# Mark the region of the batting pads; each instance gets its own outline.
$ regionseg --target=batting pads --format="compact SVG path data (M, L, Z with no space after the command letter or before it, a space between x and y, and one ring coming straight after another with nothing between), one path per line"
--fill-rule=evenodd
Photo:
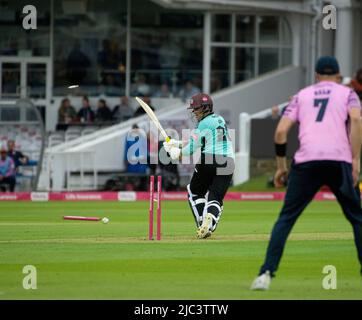
M190 185L187 185L188 199L192 212L193 213L197 228L201 226L202 223L204 210L206 202L206 199L204 198L199 197L198 195L192 194L190 187Z
M213 200L209 202L208 201L203 213L209 213L212 215L213 221L213 225L211 231L213 232L216 228L219 221L222 213L222 209L223 209L219 202L215 200Z
M190 185L187 185L188 199L196 224L197 228L202 225L203 217L207 214L205 213L210 213L213 217L213 226L212 231L216 230L217 223L219 222L223 209L223 208L218 201L214 200L207 202L207 200L191 192Z

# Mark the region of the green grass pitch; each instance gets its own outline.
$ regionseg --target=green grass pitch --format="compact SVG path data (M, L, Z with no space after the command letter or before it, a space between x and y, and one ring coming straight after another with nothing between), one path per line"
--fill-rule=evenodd
M46 203L26 202L0 202L0 299L362 299L362 280L359 274L359 265L350 226L335 202L313 202L298 221L288 241L280 267L269 292L253 292L248 289L263 260L270 231L281 207L281 202L226 202L220 225L211 239L196 240L194 223L187 202L163 201L163 238L161 242L147 240L148 226L148 202L50 202ZM34 265L37 269L37 290L25 290L22 286L23 276L22 270L25 265ZM324 265L334 265L337 269L337 290L322 289L323 270ZM62 220L63 215L105 216L110 218L110 223Z

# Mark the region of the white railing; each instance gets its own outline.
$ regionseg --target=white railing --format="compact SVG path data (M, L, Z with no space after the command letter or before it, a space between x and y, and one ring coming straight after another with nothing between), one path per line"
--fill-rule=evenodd
M53 153L46 152L43 166L43 170L48 173L44 176L47 181L42 181L43 188L47 190L66 191L93 190L97 190L98 184L98 172L95 163L95 151L89 150L84 150L82 151L69 151L51 152ZM79 184L74 186L71 182L72 179L71 172L79 172ZM85 183L85 172L91 172L93 176L92 183ZM56 184L54 187L54 181Z
M262 119L268 117L272 115L272 110L273 109L269 108L256 113L251 115L247 113L241 113L239 116L239 152L235 156L235 160L236 164L234 176L233 180L233 184L236 185L241 184L247 182L250 178L250 153L251 131L251 119ZM281 104L277 105L279 113L287 106L288 102L286 102Z

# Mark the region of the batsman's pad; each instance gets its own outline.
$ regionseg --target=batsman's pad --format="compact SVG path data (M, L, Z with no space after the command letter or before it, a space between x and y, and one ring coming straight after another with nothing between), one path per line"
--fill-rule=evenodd
M199 196L192 193L190 187L190 185L187 185L188 199L189 204L193 214L197 228L201 226L203 218L204 209L207 202L205 198Z
M211 231L215 231L216 228L219 221L220 220L223 209L223 208L218 201L214 200L213 200L209 202L208 201L205 207L204 214L209 213L212 215L213 219L213 226Z

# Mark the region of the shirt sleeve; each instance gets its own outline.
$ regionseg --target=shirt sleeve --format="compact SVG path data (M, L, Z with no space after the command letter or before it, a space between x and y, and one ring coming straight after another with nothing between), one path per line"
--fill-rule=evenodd
M361 110L361 103L358 96L354 90L350 90L350 93L348 97L347 104L347 109L350 110L352 108L360 108Z
M197 129L192 132L186 145L182 148L181 153L183 155L192 155L200 146L201 148L201 133L199 129Z
M298 95L295 95L289 103L287 107L283 110L282 116L284 116L290 119L295 122L298 121L298 111L299 107L298 100Z

